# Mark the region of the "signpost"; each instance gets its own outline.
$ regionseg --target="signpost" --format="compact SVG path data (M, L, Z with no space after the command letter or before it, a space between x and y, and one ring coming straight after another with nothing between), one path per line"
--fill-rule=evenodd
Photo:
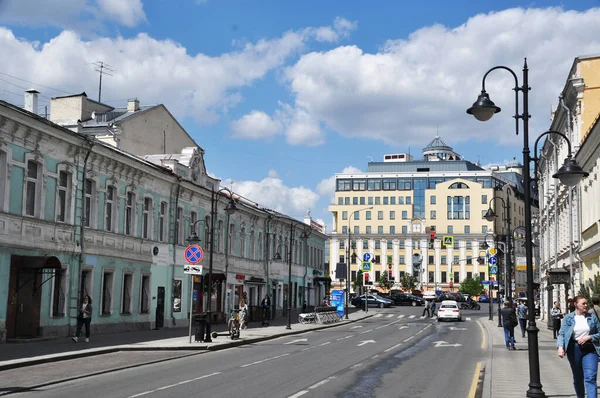
M193 310L193 305L195 294L193 283L194 275L202 275L202 266L196 265L202 260L203 256L203 251L201 247L197 245L190 245L184 250L184 254L185 260L190 264L184 266L184 274L190 274L190 291L189 314L189 342L191 345L192 339L192 328L193 316L192 318Z
M442 244L447 247L450 246L454 246L454 236L444 236L443 235Z

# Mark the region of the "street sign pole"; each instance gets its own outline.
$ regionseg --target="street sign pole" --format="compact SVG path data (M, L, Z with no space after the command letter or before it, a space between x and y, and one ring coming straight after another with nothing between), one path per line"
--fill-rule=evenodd
M190 291L189 312L189 342L191 345L192 341L192 323L193 303L193 294L194 288L193 290L194 279L194 275L190 274Z

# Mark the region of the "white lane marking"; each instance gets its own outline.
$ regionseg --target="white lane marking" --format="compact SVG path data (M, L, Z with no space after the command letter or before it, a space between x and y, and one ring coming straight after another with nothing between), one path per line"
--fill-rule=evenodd
M384 352L388 352L402 345L402 343L399 343L385 350L384 351Z
M407 326L403 325L405 326L401 326L397 329L400 330L404 329L409 327Z
M351 327L351 329L361 328L364 326L357 326L359 325Z
M471 318L469 317L466 318L467 321L471 321Z
M398 316L399 319L404 317L406 315L402 314Z
M375 359L380 356L378 355L373 355L375 356L371 357L371 359Z
M376 330L389 326L393 325L401 321L398 320L387 324L385 324L383 325L375 328L375 330Z
M415 336L418 335L424 331L424 329L423 329L419 331L415 334Z
M309 350L313 348L315 348L315 346L312 346L304 348L300 351L305 351Z
M380 317L383 315L381 314L378 314L374 315L374 317Z
M358 363L352 366L351 365L351 369L355 369L362 366L362 363Z
M305 338L303 339L296 339L289 342L284 343L284 345L295 344L293 343L302 342L304 341L305 342L308 340Z
M354 336L350 335L348 336L347 336L336 339L336 341L341 341L339 340L347 339L352 337Z
M361 341L357 346L359 347L369 343L375 343L375 341L373 340L368 340L364 341Z
M276 359L290 355L290 353L286 353L281 355L254 362L242 365L239 367L243 367L242 368L258 364Z
M410 319L415 318L415 315L410 315L409 317Z
M308 390L305 390L301 391L287 398L296 398L301 396L309 392Z
M195 378L183 381L173 384L165 386L152 390L137 394L131 396L128 398L134 398L150 394L159 391L178 386L184 384L199 380L210 377L216 375L221 374L221 372L216 372L211 374L205 375Z
M328 382L335 378L335 376L332 376L319 382L309 387L309 389L313 389L317 388L322 385L323 385Z
M387 318L390 318L394 316L393 314L389 314L388 313Z
M319 345L320 346L324 346L332 343L330 342L325 342Z
M359 333L361 334L365 334L373 331L373 329L372 329Z
M416 336L410 336L410 337L404 340L403 342L406 342L410 340Z

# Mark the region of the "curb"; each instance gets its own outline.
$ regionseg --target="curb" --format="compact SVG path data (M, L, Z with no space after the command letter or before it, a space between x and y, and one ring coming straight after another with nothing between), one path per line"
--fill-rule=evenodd
M372 317L374 315L368 315L355 320L342 321L345 323L336 323L303 330L294 330L280 334L234 341L213 346L203 345L199 345L187 347L180 346L172 347L158 347L129 345L115 346L95 349L92 351L79 351L58 355L60 356L51 356L24 361L0 365L0 371L8 370L36 365L94 356L117 352L136 351L201 351L190 355L196 355L203 352L213 352L240 346L261 342L287 336L301 334L310 331L326 329L352 323ZM121 370L156 362L150 362L139 365L134 365L107 371ZM63 380L61 381L69 381L75 379L91 376L103 373L95 373L89 375ZM33 387L26 388L31 389L47 385L47 383L42 385ZM162 362L162 359L157 362ZM169 358L168 360L176 358Z

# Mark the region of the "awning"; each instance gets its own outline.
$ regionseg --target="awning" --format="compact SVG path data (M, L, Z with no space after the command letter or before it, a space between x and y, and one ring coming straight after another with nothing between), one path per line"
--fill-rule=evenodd
M211 275L211 279L213 282L218 281L225 281L226 279L226 275L222 273L212 273ZM207 281L208 279L208 273L204 275Z
M250 284L266 284L266 281L262 278L254 277L250 277L250 278L245 280L245 283Z
M18 267L21 269L63 269L60 261L57 257L53 256L25 256L13 255L12 258L18 263Z
M330 277L314 277L313 280L313 282L320 282L331 283L331 281L332 281Z

